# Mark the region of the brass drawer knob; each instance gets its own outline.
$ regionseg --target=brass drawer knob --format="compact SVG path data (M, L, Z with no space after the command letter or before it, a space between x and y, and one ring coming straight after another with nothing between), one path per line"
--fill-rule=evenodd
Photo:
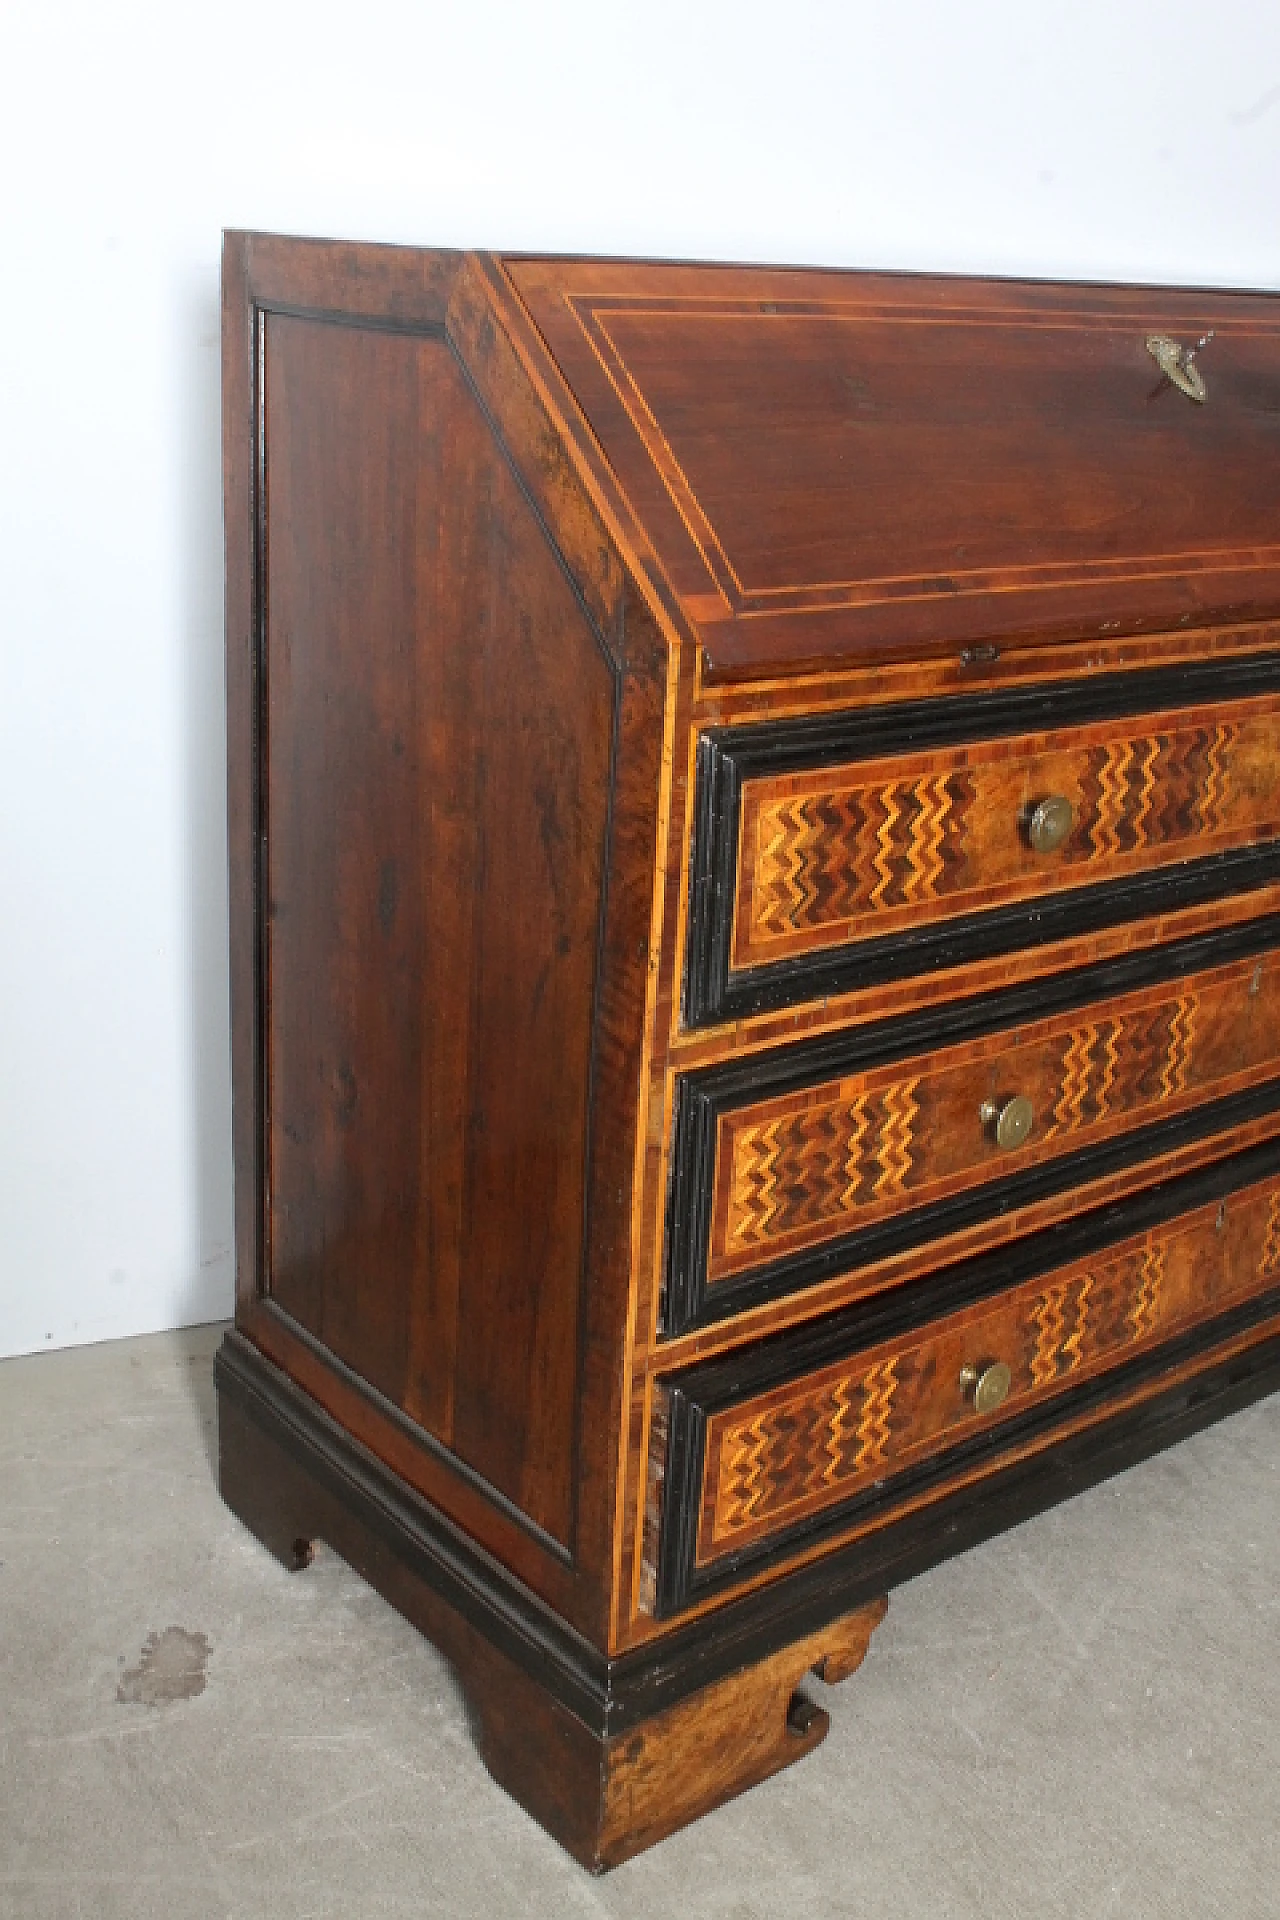
M1074 821L1072 804L1065 796L1054 794L1046 797L1031 807L1026 817L1027 836L1032 850L1038 854L1050 854L1059 849L1070 834Z
M998 1360L967 1364L960 1373L960 1384L962 1392L978 1414L987 1414L999 1408L1008 1396L1012 1382L1011 1368L1005 1363Z
M1006 1099L985 1101L980 1109L980 1118L1001 1149L1010 1150L1021 1146L1031 1133L1034 1123L1034 1109L1031 1101L1026 1095L1016 1095Z

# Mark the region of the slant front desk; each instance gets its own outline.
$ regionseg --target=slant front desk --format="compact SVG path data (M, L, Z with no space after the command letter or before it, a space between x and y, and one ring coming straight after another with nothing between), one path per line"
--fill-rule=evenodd
M218 1364L222 1491L286 1565L325 1539L445 1651L469 1696L488 1768L583 1863L608 1867L811 1750L828 1726L803 1684L854 1670L893 1585L1271 1389L1280 1364L1280 299L1242 294L453 254L232 235L225 251L225 419L239 1308Z

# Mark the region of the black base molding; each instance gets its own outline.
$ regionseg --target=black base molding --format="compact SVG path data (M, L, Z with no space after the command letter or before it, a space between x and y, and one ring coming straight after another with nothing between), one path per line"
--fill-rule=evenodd
M1280 1388L1280 1333L1217 1362L1207 1354L1203 1371L860 1540L667 1632L654 1644L612 1660L562 1623L532 1594L350 1436L239 1333L229 1333L217 1359L222 1493L234 1510L285 1565L295 1565L295 1543L321 1537L437 1643L448 1658L464 1661L479 1636L599 1739L623 1733L742 1668L805 1638L906 1581ZM290 1485L280 1486L272 1470L279 1459Z
M222 1496L249 1528L288 1567L306 1564L297 1543L323 1539L401 1611L409 1612L384 1581L390 1555L402 1575L415 1582L522 1669L540 1680L561 1703L598 1734L609 1732L609 1663L498 1563L359 1442L237 1330L227 1333L214 1363L219 1417L219 1471ZM271 1448L273 1472L254 1462L254 1445ZM276 1456L286 1457L288 1485L276 1479Z
M684 1663L672 1680L657 1654L613 1664L563 1624L349 1437L244 1339L232 1333L217 1358L220 1486L233 1509L286 1567L297 1570L309 1563L314 1540L324 1539L445 1654L463 1686L481 1759L495 1779L587 1869L603 1872L811 1752L825 1736L830 1717L798 1690L811 1667L835 1681L855 1669L885 1608L882 1597L827 1624L798 1642L785 1636L779 1652L747 1664L733 1657L718 1674L706 1661Z
M613 1660L567 1627L532 1594L351 1437L240 1334L232 1332L217 1357L220 1487L230 1507L287 1568L301 1568L321 1538L430 1639L452 1664L466 1695L481 1758L494 1779L589 1871L603 1872L814 1750L830 1720L802 1691L809 1669L838 1680L860 1661L889 1589L1280 1387L1280 1333L1206 1367L1194 1377L887 1527L666 1632L650 1645Z

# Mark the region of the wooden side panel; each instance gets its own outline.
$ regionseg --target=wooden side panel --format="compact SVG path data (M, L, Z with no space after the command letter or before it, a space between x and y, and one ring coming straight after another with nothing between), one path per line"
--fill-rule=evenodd
M605 887L615 695L612 666L444 335L426 337L275 313L265 317L265 787L269 1294L281 1309L557 1542L571 1544L594 1010Z

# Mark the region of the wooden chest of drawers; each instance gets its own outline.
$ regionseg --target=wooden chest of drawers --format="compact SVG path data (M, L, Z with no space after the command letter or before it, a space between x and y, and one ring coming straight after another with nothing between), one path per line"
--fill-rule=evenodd
M609 1866L813 1748L828 1724L801 1683L856 1667L893 1584L1270 1390L1280 1372L1280 302L1262 296L448 254L229 235L225 259L225 410L238 1310L218 1365L222 1490L286 1565L328 1540L456 1663L492 1773L586 1865Z

